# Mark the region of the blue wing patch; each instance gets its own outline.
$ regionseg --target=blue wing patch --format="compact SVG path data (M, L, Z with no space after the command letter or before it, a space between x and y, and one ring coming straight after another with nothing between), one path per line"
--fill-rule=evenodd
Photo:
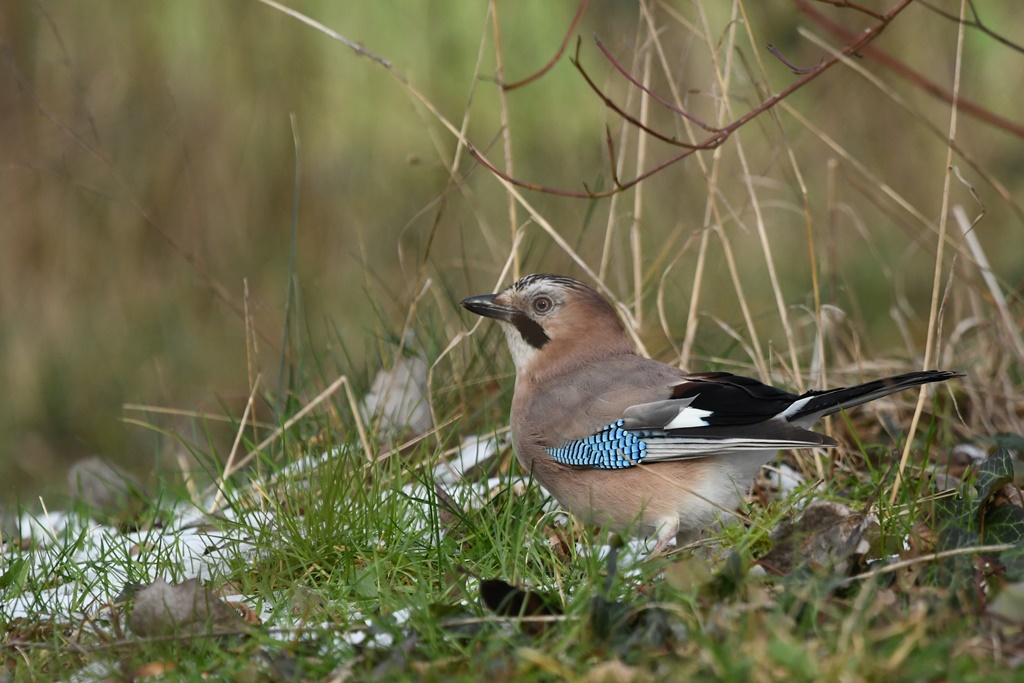
M647 444L640 438L644 432L632 432L621 427L625 421L621 419L584 438L571 442L559 447L552 447L547 449L548 454L557 462L568 465L589 467L601 469L621 469L633 466L642 462L647 450Z

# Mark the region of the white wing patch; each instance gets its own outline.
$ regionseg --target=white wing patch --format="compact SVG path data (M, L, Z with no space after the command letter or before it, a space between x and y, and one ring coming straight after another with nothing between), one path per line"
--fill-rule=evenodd
M788 419L790 416L795 414L805 406L814 396L808 396L799 399L790 404L783 412L776 416L778 418L784 418Z
M702 418L713 415L712 411L709 411L691 407L685 407L663 428L667 430L704 427L709 426L709 423Z

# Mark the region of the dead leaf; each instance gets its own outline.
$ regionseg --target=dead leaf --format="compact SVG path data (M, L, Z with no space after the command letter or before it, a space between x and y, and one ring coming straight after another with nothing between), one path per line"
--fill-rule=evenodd
M842 576L849 572L851 556L864 554L868 549L867 532L878 524L874 514L861 512L855 513L835 502L819 501L810 504L802 513L797 521L782 523L771 535L774 546L759 562L770 571L787 574L799 566L806 565L814 569L829 568Z
M987 610L990 615L995 616L1012 624L1020 625L1024 623L1024 582L1020 582L1006 585L989 605Z
M138 592L128 624L134 634L141 637L176 635L198 635L219 632L235 632L245 628L245 623L235 610L200 583L196 578L177 585L168 584L160 578Z
M627 665L617 658L599 663L591 668L583 680L587 683L635 683L650 680L650 675L645 671L636 667Z
M685 593L690 593L711 582L714 578L712 570L708 563L702 558L695 555L681 557L682 558L665 567L664 573L666 582L675 589Z
M1018 507L1024 507L1024 494L1019 486L1012 482L1005 485L1002 490L995 495L993 499L993 505L997 506L1006 504Z
M130 673L129 680L136 680L164 675L177 669L177 664L172 661L156 661L142 665Z
M390 449L392 444L423 434L432 428L432 418L427 400L427 365L424 359L417 356L401 357L391 370L382 370L378 372L362 402L361 411L363 419L376 423L378 439Z
M571 556L571 552L575 546L574 539L571 538L572 532L564 527L557 527L548 526L545 531L548 545L551 549L555 557L560 560L568 560Z
M262 621L258 613L248 605L242 602L234 601L226 601L225 604L235 611L242 619L246 623L250 625L257 626L262 625Z

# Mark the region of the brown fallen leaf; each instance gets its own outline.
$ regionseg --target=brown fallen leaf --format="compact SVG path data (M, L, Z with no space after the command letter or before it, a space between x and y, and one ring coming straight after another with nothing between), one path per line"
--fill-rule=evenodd
M587 683L640 683L651 679L651 675L639 668L627 665L619 659L613 659L597 664L590 669L583 680Z
M143 665L133 670L129 676L129 680L135 680L163 676L177 668L177 664L172 661L154 661Z
M1019 486L1016 483L1012 482L1005 485L993 498L993 505L997 506L1005 504L1012 505L1019 507L1024 507L1024 494Z
M865 553L868 549L867 532L878 524L874 515L866 512L854 512L836 502L818 501L809 504L795 522L784 522L771 535L774 545L771 551L761 558L760 564L770 571L787 574L799 566L807 565L814 569L830 568L837 574L844 575L848 572L852 555Z
M695 555L684 556L665 567L664 574L666 582L674 588L682 592L694 592L712 581L714 577L711 567L706 560Z
M141 637L176 635L197 635L240 631L246 627L246 623L234 609L201 584L196 578L175 586L158 579L138 592L129 621L129 626L134 634Z
M253 626L257 626L262 625L262 621L258 613L248 605L246 603L234 601L226 601L225 604L235 611L242 619L246 623Z
M1024 582L1005 585L989 606L987 610L988 614L997 617L1007 623L1018 627L1024 623Z

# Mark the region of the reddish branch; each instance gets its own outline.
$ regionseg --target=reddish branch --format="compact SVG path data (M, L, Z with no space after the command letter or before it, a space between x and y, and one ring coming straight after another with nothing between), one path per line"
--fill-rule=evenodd
M926 92L948 103L952 103L953 95L951 91L936 83L892 56L878 47L865 45L859 52L864 56L871 58L883 66L888 68ZM965 114L994 126L1018 137L1024 138L1024 126L1018 123L1004 118L965 98L961 94L957 100L958 109ZM798 9L820 27L844 42L852 40L854 34L831 20L821 13L806 0L795 0Z
M577 41L576 57L571 61L591 88L605 103L614 112L627 121L653 137L669 144L692 150L708 149L721 143L717 143L709 147L686 143L679 140L674 136L667 136L650 128L620 108L617 104L601 91L582 66L579 60L580 41ZM622 69L614 59L609 55L609 59L629 81L646 92L673 111L696 123L710 132L719 132L719 129L709 128L690 115L666 102L637 81ZM599 40L595 37L602 50L604 49Z
M847 44L838 55L827 58L789 86L723 128L717 129L703 123L646 89L624 70L598 40L598 46L615 67L634 85L641 88L659 102L674 112L686 118L710 133L704 140L686 147L683 151L625 182L620 181L613 173L614 183L612 189L595 193L585 186L582 192L549 187L528 182L509 176L488 162L472 144L468 146L470 153L495 175L516 186L544 193L562 196L590 199L607 197L628 189L702 149L711 149L722 144L737 130L803 87L840 61L841 57L860 52L882 32L913 0L901 0L889 12L877 15L877 23L856 37L847 38ZM575 62L588 83L610 108L631 123L650 133L651 131L632 118L627 116L605 96L578 65L578 56ZM835 0L828 3L846 7L874 16L872 12L851 3ZM609 134L608 141L610 158L614 167L615 157ZM676 144L683 145L670 136L657 136L661 139ZM574 23L578 21L587 2L583 2ZM796 0L800 7L806 6L805 0ZM560 54L567 42L563 41Z
M567 31L559 48L556 53L547 64L543 66L540 70L525 78L510 84L503 84L502 87L505 91L513 90L536 80L548 72L561 57L564 53L573 32L580 21L589 3L589 0L582 0L575 16Z
M806 68L798 67L791 62L785 57L781 53L773 44L767 44L767 50L795 74L799 75L808 73L816 67L810 67Z
M706 131L716 133L721 132L721 129L710 126L684 111L639 82L630 74L619 63L606 48L597 36L595 36L595 42L604 55L617 70L629 81L636 87L640 89L662 105L697 125ZM578 47L577 49L577 62L578 60ZM698 146L691 146L695 148L701 148Z
M983 23L975 5L974 0L968 0L968 5L970 9L973 19L963 21L965 26L976 29L1005 46L1019 53L1024 54L1024 47L995 32L984 23ZM959 23L961 20L959 16L944 11L923 0L917 0L919 4L927 8L938 15L949 20Z

